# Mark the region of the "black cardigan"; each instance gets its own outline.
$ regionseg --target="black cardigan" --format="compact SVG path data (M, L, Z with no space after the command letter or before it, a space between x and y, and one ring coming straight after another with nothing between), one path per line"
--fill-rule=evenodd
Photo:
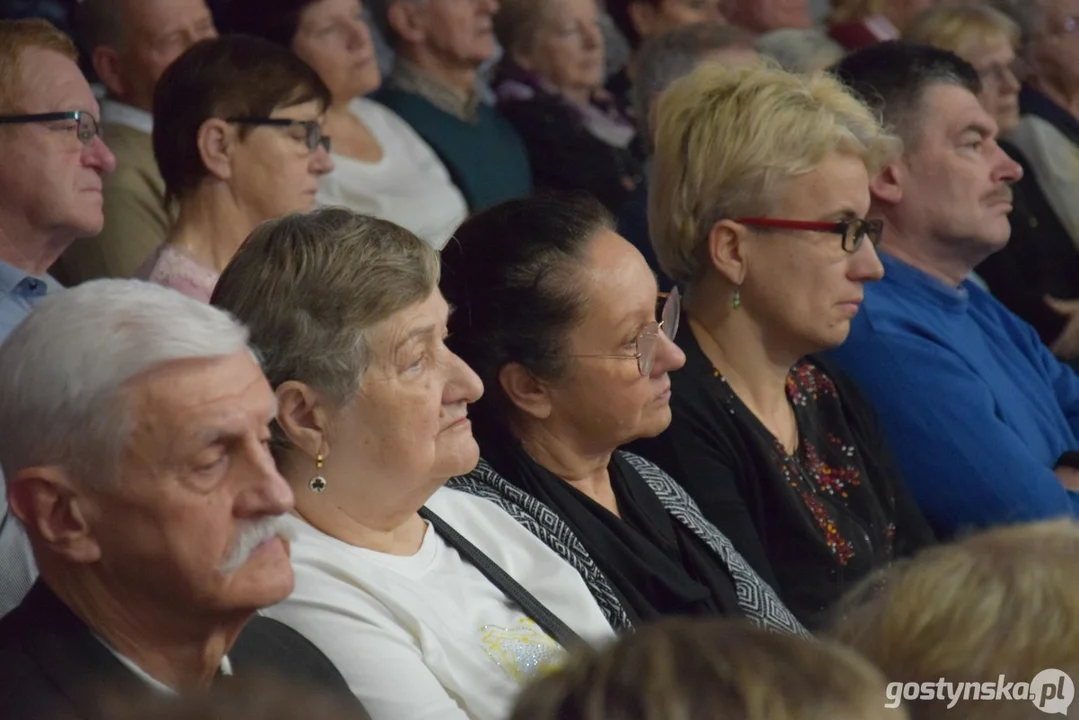
M771 583L791 611L811 630L828 622L828 613L839 597L873 568L886 564L897 556L908 556L936 539L903 483L872 409L859 390L833 366L815 356L809 359L835 383L846 419L868 477L866 481L895 529L894 538L870 537L874 557L856 570L844 566L830 549L820 528L807 518L805 503L773 469L754 433L759 433L731 414L721 402L722 383L685 322L676 340L687 356L686 366L671 375L673 424L657 438L639 441L629 448L651 460L675 478L697 502L705 517L730 539L741 554L767 582Z

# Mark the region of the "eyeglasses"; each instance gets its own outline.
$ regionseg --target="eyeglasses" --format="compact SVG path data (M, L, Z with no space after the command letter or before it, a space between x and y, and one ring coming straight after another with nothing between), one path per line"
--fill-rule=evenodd
M75 124L70 129L75 129L78 140L83 144L89 146L95 138L100 136L100 129L98 121L87 111L69 111L32 114L0 116L0 124L17 124L48 123L74 120Z
M658 345L660 331L672 342L676 336L680 318L680 295L677 288L673 288L670 293L660 293L657 297L664 300L659 322L650 322L644 327L635 339L635 352L631 355L587 354L574 354L569 357L584 358L625 359L636 359L641 377L649 377L653 368Z
M320 123L316 121L307 121L283 118L257 117L232 117L226 119L226 122L235 124L255 126L289 127L302 127L305 132L304 143L309 151L314 151L321 145L327 153L331 152L331 137L324 134Z
M842 249L849 253L857 252L867 237L874 247L880 244L884 223L880 220L870 220L858 219L833 223L827 222L802 221L767 218L739 218L734 221L752 227L799 230L839 234L842 238Z

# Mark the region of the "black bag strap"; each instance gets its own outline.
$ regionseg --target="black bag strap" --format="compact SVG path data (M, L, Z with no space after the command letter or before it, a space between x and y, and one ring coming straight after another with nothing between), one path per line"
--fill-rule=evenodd
M565 649L570 650L585 645L584 640L483 552L450 526L436 514L426 507L422 507L418 512L447 543L453 547L479 570L490 581L529 615L542 629Z

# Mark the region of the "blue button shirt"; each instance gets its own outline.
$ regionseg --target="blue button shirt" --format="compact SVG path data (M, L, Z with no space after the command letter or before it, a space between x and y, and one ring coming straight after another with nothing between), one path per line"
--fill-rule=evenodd
M33 276L0 260L0 344L32 310L36 303L46 296L48 292L57 290L61 287L57 281L47 275L40 277Z
M37 574L29 544L22 527L8 511L2 471L0 469L0 617L19 604L34 581ZM56 280L48 276L38 277L32 276L0 260L0 344L49 292L55 292L62 287Z

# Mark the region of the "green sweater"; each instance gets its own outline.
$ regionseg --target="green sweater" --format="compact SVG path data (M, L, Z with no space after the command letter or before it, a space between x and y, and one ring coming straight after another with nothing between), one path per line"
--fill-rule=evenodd
M454 182L463 193L471 211L475 212L510 199L530 194L532 190L531 172L526 149L515 129L493 108L485 104L479 106L479 120L474 125L443 111L419 95L391 87L385 87L373 97L397 113L433 148L447 168Z

